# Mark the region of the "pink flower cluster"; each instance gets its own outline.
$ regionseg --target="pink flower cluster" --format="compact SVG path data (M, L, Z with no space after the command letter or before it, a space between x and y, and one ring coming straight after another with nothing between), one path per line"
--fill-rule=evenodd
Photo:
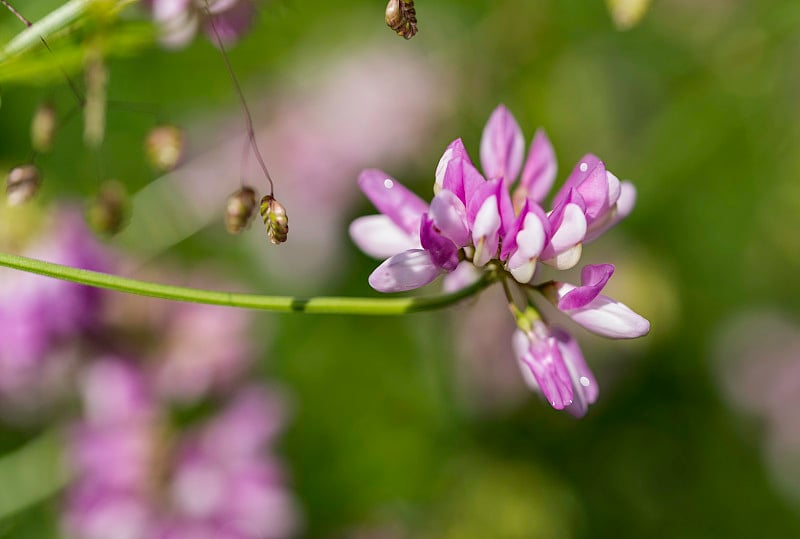
M621 182L595 155L584 155L553 199L549 213L540 206L553 186L557 172L555 152L543 130L536 133L526 159L523 133L511 113L502 104L493 112L483 132L480 148L481 173L473 164L460 138L450 143L436 167L433 199L430 205L381 170L363 170L358 185L382 214L358 218L350 226L351 237L362 250L377 258L389 257L368 277L371 287L383 292L401 292L425 286L444 273L446 290L462 288L485 272L522 290L528 305L521 310L508 297L519 328L512 341L525 379L533 388L541 392L553 407L582 416L597 397L597 385L574 339L563 330L547 323L531 299L536 292L579 324L596 333L612 338L635 338L649 333L649 322L623 304L600 294L615 270L610 264L584 266L580 286L558 281L534 284L540 262L564 271L579 264L583 244L595 239L632 212L636 192L631 182Z
M295 504L286 488L283 467L268 450L284 422L283 406L274 393L259 387L246 387L234 394L222 411L196 426L187 435L171 431L149 381L135 363L109 355L85 369L81 391L86 417L72 429L69 459L75 479L69 490L63 524L71 536L82 539L105 539L111 537L126 539L257 539L290 537L297 526Z
M271 448L285 421L285 406L277 391L243 384L255 351L248 334L252 315L246 311L191 304L166 303L107 293L83 285L0 268L0 413L13 420L43 417L48 409L77 393L83 402L83 415L69 430L67 460L72 479L63 516L64 527L74 539L285 538L295 534L299 514L289 491L283 468ZM27 227L9 227L10 246L25 255L81 268L111 271L120 264L95 240L77 211L59 210L47 213L53 218L34 235ZM173 420L175 410L205 409L204 418L185 427L185 421ZM42 215L15 214L15 222L42 220ZM207 406L210 397L223 404L220 408Z

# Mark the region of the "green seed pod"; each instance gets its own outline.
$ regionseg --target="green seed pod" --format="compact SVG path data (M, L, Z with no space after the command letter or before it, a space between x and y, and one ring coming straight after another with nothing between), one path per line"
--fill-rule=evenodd
M416 14L413 0L389 0L385 13L385 21L387 25L399 35L407 39L411 39L418 31Z
M52 104L48 103L43 103L36 111L32 119L31 128L31 142L34 150L41 153L48 153L52 148L53 143L57 126L57 118L56 111Z
M151 165L158 170L166 172L170 171L176 168L180 162L183 156L184 144L184 139L182 131L178 127L171 125L162 125L151 130L148 134L145 141L145 150L147 158Z
M283 243L287 240L288 232L288 218L284 207L273 197L269 195L262 198L260 211L267 230L269 241L275 245Z
M35 196L39 189L41 184L41 175L38 168L33 164L19 166L12 169L7 176L6 190L7 202L9 206L16 206L24 204Z
M238 234L250 226L251 221L255 214L256 203L256 193L251 187L243 186L228 197L225 214L225 223L227 231L231 234Z
M86 209L85 217L88 224L97 234L105 236L112 236L120 232L128 224L130 209L130 204L128 195L124 185L116 180L110 180L103 183L95 197L89 204Z

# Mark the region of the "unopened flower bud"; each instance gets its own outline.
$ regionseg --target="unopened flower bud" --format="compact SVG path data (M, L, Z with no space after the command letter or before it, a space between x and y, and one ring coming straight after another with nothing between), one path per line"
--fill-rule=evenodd
M399 35L406 39L410 39L418 32L416 14L413 0L389 0L385 13L385 20L387 25Z
M56 130L57 122L56 111L52 104L48 103L43 103L36 111L32 119L31 128L31 140L33 148L38 152L46 153L51 150Z
M183 133L178 127L171 125L163 125L153 129L148 133L145 143L145 149L147 157L152 166L157 169L163 171L171 171L179 164L183 155Z
M41 184L41 175L38 168L33 164L19 166L12 169L8 174L6 187L7 203L11 206L17 206L23 204L33 198L38 191Z
M127 225L129 214L129 199L124 185L116 180L109 180L103 184L95 197L89 204L86 210L86 220L89 226L98 234L106 236L112 236L118 233Z
M277 245L283 243L287 240L288 230L288 218L284 207L273 197L269 195L262 198L260 212L265 224L270 242Z
M232 234L238 234L248 227L255 213L256 205L256 193L251 187L243 186L228 197L225 214L225 224L228 232Z

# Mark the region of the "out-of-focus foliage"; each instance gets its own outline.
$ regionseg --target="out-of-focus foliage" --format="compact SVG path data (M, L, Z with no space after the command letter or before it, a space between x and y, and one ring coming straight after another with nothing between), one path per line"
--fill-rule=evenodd
M718 378L727 359L714 356L721 324L739 313L766 306L800 319L800 221L800 128L800 3L792 0L658 0L634 28L619 33L602 0L417 0L420 34L406 42L384 26L382 2L271 1L263 4L255 29L230 52L250 100L268 103L255 109L256 123L270 127L281 102L288 110L321 90L303 81L363 47L380 50L387 65L407 51L447 71L435 125L416 135L427 144L390 167L367 152L357 157L364 167L381 166L428 198L437 160L448 143L460 135L474 157L485 117L501 101L514 112L530 141L534 126L544 126L559 151L560 180L585 151L598 154L619 177L633 180L639 192L634 214L586 252L587 262L618 260L614 295L652 320L652 335L640 343L601 343L582 333L582 346L601 386L600 401L580 423L552 411L527 392L505 403L517 386L494 385L485 399L504 402L503 407L477 406L474 387L458 382L465 367L454 341L468 339L448 313L381 319L312 316L260 317L267 351L259 364L259 376L277 378L293 392L296 414L281 447L305 513L306 537L348 537L352 530L376 530L367 537L794 537L800 535L799 502L774 478L782 472L770 459L764 420L745 415L722 394ZM135 192L157 178L143 157L142 141L157 119L116 106L112 102L156 104L159 118L188 128L188 162L243 131L229 81L214 46L200 39L181 53L150 47L152 31L126 19L112 24L103 41L110 73L108 123L100 156L82 147L80 114L58 131L52 152L37 162L44 172L41 199L90 198L110 176L124 182L136 203ZM53 38L54 55L36 46L0 70L4 103L0 111L0 161L7 169L27 159L31 114L47 98L64 114L75 102L58 69L79 73L93 28L81 26ZM223 231L224 195L218 201L218 217L166 253L191 268L222 269L258 291L282 293L292 246L269 247L260 225L233 239ZM327 294L368 294L366 277L376 264L346 245L346 219L367 212L368 203L352 193L357 184L327 185L319 177L290 177L272 168L277 190L330 188L325 196L341 202L335 254L316 270ZM0 537L51 537L61 501L44 490L40 501L0 523ZM336 141L318 139L297 114L284 132L298 152L334 146ZM41 429L8 425L0 431L0 447L6 454L24 445ZM350 126L333 105L326 111L336 139L347 139ZM35 20L61 3L38 0L16 6ZM11 15L0 11L0 36L6 41L23 28ZM241 152L238 146L221 181L237 187ZM187 209L186 222L207 222L210 212L197 217L189 197L176 199L175 205ZM514 360L497 353L482 368L497 373ZM410 122L403 110L388 109L385 122ZM413 97L416 81L397 78L391 82ZM311 230L319 224L308 217L289 226ZM141 227L140 246L160 233ZM312 285L288 281L291 292L304 293ZM486 310L484 327L505 312ZM264 144L266 160L277 159ZM197 184L198 199L209 190ZM354 74L342 68L342 81Z

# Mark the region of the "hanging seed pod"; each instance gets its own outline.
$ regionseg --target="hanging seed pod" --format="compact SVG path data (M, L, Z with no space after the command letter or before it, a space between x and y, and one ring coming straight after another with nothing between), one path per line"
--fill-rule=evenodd
M24 204L35 196L39 189L41 184L41 175L38 168L33 164L19 166L12 169L7 176L6 193L8 206L16 206Z
M178 127L171 125L162 125L151 130L148 134L145 141L145 150L147 158L151 165L158 170L166 172L175 169L180 162L183 156L184 137L182 132Z
M127 224L129 217L129 199L124 185L116 180L111 180L104 182L94 199L87 205L85 217L88 224L97 234L105 236L112 236L120 232Z
M243 186L228 197L225 214L225 223L227 231L231 234L238 234L248 228L255 213L257 201L255 192L251 187Z
M35 111L31 124L31 141L33 149L38 152L43 153L49 152L52 148L53 143L57 126L57 120L56 111L52 104L48 103L44 103Z
M275 245L283 243L287 240L288 232L288 218L285 209L274 197L268 195L261 198L261 203L260 212L267 230L269 241Z
M413 0L389 0L385 13L385 21L387 25L399 35L406 39L410 39L418 32L417 19Z

